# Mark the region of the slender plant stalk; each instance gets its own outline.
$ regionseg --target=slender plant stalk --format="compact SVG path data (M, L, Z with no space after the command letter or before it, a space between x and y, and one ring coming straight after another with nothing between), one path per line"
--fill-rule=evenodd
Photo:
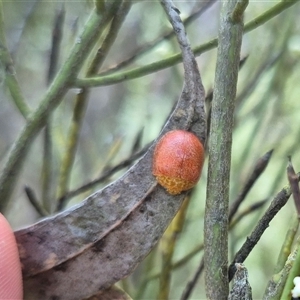
M181 53L177 53L177 54L170 56L167 58L144 66L132 69L127 71L121 72L114 74L103 76L101 74L97 77L85 78L83 79L79 78L74 81L74 86L79 87L94 87L99 86L110 85L125 81L130 80L144 76L172 66L181 62L182 58ZM253 30L262 25L282 12L298 2L300 0L288 1L286 0L278 3L268 10L252 20L245 24L243 33L244 34ZM193 53L197 56L208 51L217 47L218 43L218 39L214 38L208 42L195 47L192 49Z
M179 211L169 226L164 235L161 242L162 244L162 270L160 276L160 284L159 291L157 299L165 299L165 300L169 299L169 296L171 277L173 267L172 264L172 259L176 244L177 238L182 230L185 220L186 213L188 206L190 197L186 197Z
M62 160L57 195L57 199L62 199L62 197L67 191L71 172L75 157L76 150L78 142L80 130L85 113L89 98L89 89L84 88L77 94L72 122L69 130L65 154ZM113 18L110 28L101 46L98 50L85 75L88 77L95 74L103 63L110 49L113 44L131 6L131 1L124 1L123 4ZM58 201L57 210L62 210L66 201Z
M52 140L52 120L51 115L48 119L43 132L44 136L43 147L43 159L41 176L42 196L42 202L45 209L50 213L52 212L52 205L51 201L53 197L52 188L53 161ZM52 35L50 57L47 76L47 85L50 85L57 72L61 46L61 44L63 37L63 31L65 16L65 8L63 4L58 12L55 15L53 27L52 31Z
M229 273L228 271L229 281L233 278L235 271L235 263L243 263L258 242L265 231L268 228L269 224L279 211L287 202L291 194L291 190L289 186L282 189L274 198L267 209L264 214L260 219L241 247L236 253L232 262L229 267ZM299 179L299 173L298 176Z
M243 12L247 5L247 1L243 1L244 9L240 10L238 5L239 1L230 0L223 3L219 33L219 41L214 90L214 98L212 103L209 151L208 181L207 188L207 198L205 214L205 232L204 237L205 251L204 255L206 295L208 299L227 299L229 291L227 271L228 259L228 217L229 185L231 154L232 134L234 114L234 105L238 75L243 28Z
M293 281L296 276L299 276L300 262L300 252L298 247L297 249L298 251L295 257L295 260L293 261L291 269L287 276L287 279L283 289L283 291L280 299L286 300L284 299L290 299L291 295L291 290L292 290L294 286ZM296 245L297 246L299 247L300 243L299 242L299 237L298 237Z
M45 210L49 213L51 212L51 199L52 195L51 191L52 183L52 166L53 161L52 150L52 145L51 128L52 122L51 118L52 117L48 118L47 123L44 129L44 140L43 147L44 145L43 152L43 162L41 175L42 179L42 203Z
M36 197L36 196L33 190L29 186L25 186L25 188L24 189L28 199L33 207L34 207L36 211L39 215L44 217L49 215L48 211L44 209L44 208L41 204Z
M290 270L291 270L298 252L300 244L300 239L298 238L295 244L295 247L293 251L288 257L282 270L278 273L273 275L271 279L268 284L267 288L263 297L263 300L282 300L291 299L290 294L291 290L288 291L289 297L285 298L281 297L288 275L289 277Z
M299 226L299 220L297 216L296 215L294 219L293 219L291 227L289 229L286 234L285 239L280 252L275 269L274 273L277 273L281 271L285 264L287 259L291 252L292 245L294 241L296 233L297 233Z
M56 197L59 198L67 192L69 182L73 164L75 159L75 155L78 142L79 136L80 131L88 102L88 98L87 93L82 90L77 93L71 124L68 132L66 144L64 154L60 166L59 178ZM64 207L62 205L58 205L58 210L60 210Z
M250 214L261 208L261 207L265 202L266 200L262 201L260 201L242 211L237 217L237 218L233 220L230 224L229 229L229 231L235 227L243 218L249 214ZM183 266L190 260L193 258L202 251L204 247L203 243L198 244L194 249L181 259L180 259L176 262L172 264L172 269L176 269ZM160 274L160 273L157 272L147 277L142 281L142 285L152 280L159 278Z
M63 37L63 28L65 19L65 15L66 13L64 5L62 5L59 11L56 13L53 26L52 33L51 47L49 63L47 77L47 84L49 85L52 81L57 71L58 67L58 63L60 54L61 44Z
M175 34L173 30L169 30L154 40L145 44L141 45L142 46L135 50L134 54L116 65L116 66L110 68L103 71L101 71L101 76L115 73L128 66L134 62L139 58L146 53L151 51L152 50L163 41L165 42L169 40L175 36ZM185 19L183 19L183 23L186 28L194 21L200 16L211 6L217 1L215 0L209 0L209 1L201 3L199 8L189 16Z
M105 0L95 0L95 5L98 12L99 13L103 13L105 10Z
M270 160L273 150L270 150L262 157L256 162L254 169L242 190L237 197L233 202L231 205L229 212L229 218L228 216L229 222L230 222L237 211L239 207L244 200L246 196L258 178L263 172L266 168Z
M144 299L144 295L148 285L149 281L147 274L149 274L154 271L153 270L154 268L155 270L157 265L156 263L156 259L158 251L158 246L155 247L155 248L151 250L151 251L144 262L146 263L144 264L143 265L144 271L145 272L141 273L142 279L140 284L139 282L138 288L135 294L134 295L134 299ZM157 273L157 278L159 277L160 273Z
M298 2L300 1L298 0L282 0L262 14L245 24L244 32L248 32L262 25L282 12L286 9L292 6Z
M85 26L83 31L73 48L69 57L57 75L52 84L49 88L45 96L36 110L28 119L27 123L14 144L9 154L8 159L0 176L0 211L4 211L8 203L23 165L27 153L33 141L37 134L45 124L47 120L47 118L62 100L67 91L71 86L74 79L80 70L83 63L97 39L98 33L98 29L105 25L110 18L114 10L119 3L117 0L113 2L110 2L110 6L106 13L102 16L93 11Z
M299 227L299 221L297 215L293 220L292 224L287 233L280 252L278 259L277 264L274 271L274 274L268 283L265 292L263 299L266 300L277 300L281 299L281 295L283 291L289 273L292 267L298 251L300 244L300 238L298 237L294 246L294 251L291 250L295 237L295 235Z
M3 9L2 0L0 0L0 63L5 71L4 75L5 77L5 84L8 88L15 104L18 109L25 119L27 118L30 112L30 110L25 100L20 86L16 77L16 74L12 59L8 49L4 29L5 29L3 15Z

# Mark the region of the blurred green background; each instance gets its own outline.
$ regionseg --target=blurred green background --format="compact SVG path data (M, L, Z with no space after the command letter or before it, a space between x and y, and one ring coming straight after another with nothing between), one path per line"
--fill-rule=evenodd
M270 150L275 149L272 158L266 170L257 182L242 205L242 209L256 201L271 198L287 184L286 168L288 155L292 155L292 159L296 172L300 169L299 139L300 135L300 23L299 19L300 5L298 3L258 28L244 35L241 56L248 57L240 72L238 85L232 153L232 164L230 198L234 200L251 172L258 158ZM179 64L170 68L136 79L109 86L92 89L87 109L81 130L76 157L71 176L70 190L99 176L104 168L115 165L131 155L131 151L139 132L143 130L140 148L155 139L181 92L183 81L183 66ZM16 74L28 104L34 111L47 89L47 76L51 46L51 36L56 15L64 6L65 18L58 67L65 61L93 6L93 1L7 1L3 3L7 43L15 64ZM102 68L103 71L134 54L138 48L162 35L170 26L159 3L154 1L140 1L133 4L114 45ZM273 270L284 236L295 213L294 204L292 198L275 218L245 263L248 270L254 299L260 299ZM29 202L24 191L24 186L29 185L40 199L42 193L41 178L43 155L43 137L41 133L32 146L7 213L7 217L14 228L30 225L40 217ZM200 182L193 194L183 230L178 239L174 256L174 262L184 257L203 241L203 222L206 188L207 161ZM78 90L72 88L52 116L51 129L53 159L52 164L51 197L55 199L60 164L64 151L75 99ZM2 83L0 91L0 163L2 167L12 144L25 124L24 119L13 103L6 87ZM220 3L216 2L186 28L192 47L206 42L217 36L220 10ZM160 270L160 250L159 245L122 285L135 300L142 282ZM200 252L183 266L173 271L170 299L179 299L188 281L194 273L202 256ZM244 218L230 233L230 258L234 255L253 228L266 207ZM166 58L180 50L174 38L159 44L146 54L138 58L130 67L137 67ZM213 89L216 58L216 48L196 57L206 91ZM245 24L277 3L273 1L252 1L246 10ZM197 1L175 2L184 19L206 3ZM140 299L156 299L158 279L148 281ZM190 299L205 299L204 284L202 277ZM110 183L107 181L91 190L72 199L67 206L74 205L96 190ZM118 172L111 177L110 181L117 179L123 172Z

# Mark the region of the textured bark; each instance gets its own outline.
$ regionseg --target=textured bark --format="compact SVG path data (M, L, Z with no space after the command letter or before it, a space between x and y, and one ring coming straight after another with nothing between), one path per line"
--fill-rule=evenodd
M218 40L219 40L218 52L211 117L211 123L209 141L209 161L208 174L207 197L205 216L205 280L207 299L227 299L229 290L228 285L227 267L228 263L228 212L229 190L229 183L231 156L232 132L234 116L234 105L240 57L240 51L243 29L243 24L242 20L243 10L240 10L240 2L231 0L223 2Z

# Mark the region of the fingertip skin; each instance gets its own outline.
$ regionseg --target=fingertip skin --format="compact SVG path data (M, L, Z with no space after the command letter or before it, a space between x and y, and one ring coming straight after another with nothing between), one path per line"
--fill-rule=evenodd
M9 224L3 215L0 212L0 299L6 299L19 300L23 299L22 275L21 271L21 267L18 250L14 234Z

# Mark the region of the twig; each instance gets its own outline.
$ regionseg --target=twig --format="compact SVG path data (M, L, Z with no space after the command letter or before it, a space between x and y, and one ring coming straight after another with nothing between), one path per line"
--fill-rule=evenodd
M95 0L95 2L94 2L98 13L103 13L105 10L105 0Z
M261 237L264 232L268 227L270 222L275 216L278 212L287 202L291 194L291 190L290 187L285 187L278 193L272 201L269 207L254 229L250 235L246 240L240 249L236 254L233 261L229 267L229 280L231 280L235 272L235 263L243 263L250 253ZM298 173L298 181L300 175Z
M134 51L134 54L126 59L119 63L115 66L101 72L99 75L104 76L115 72L126 67L135 61L142 55L150 51L156 46L161 43L161 42L166 41L174 37L174 31L170 30L159 37L153 41L142 45L142 46ZM215 0L210 0L208 1L203 3L202 2L200 7L188 17L182 21L186 28L189 25L200 16L212 5L217 1Z
M51 118L49 118L43 132L44 136L43 147L44 145L43 153L43 157L42 172L41 176L42 180L42 201L43 205L47 211L51 212L51 199L52 193L51 195L52 179L52 146L51 127L52 121L51 123Z
M89 97L89 90L84 88L80 90L76 98L72 121L69 131L67 141L66 149L64 152L65 154L62 160L57 191L57 198L62 199L61 197L65 194L68 188L69 180L75 157L79 136L79 134L87 106ZM115 40L120 29L131 6L131 1L124 1L118 10L114 15L111 25L101 46L96 53L86 73L87 78L88 77L95 74L101 66L105 59L112 45ZM58 211L63 209L66 203L65 201L58 201L56 209ZM99 32L103 32L105 28L104 26Z
M291 158L289 155L289 161L287 169L287 174L291 189L293 195L294 201L298 216L299 219L300 217L300 197L299 182L298 177L294 170L291 160Z
M262 63L260 65L257 71L255 71L255 72L251 78L247 80L246 85L241 92L237 95L236 100L236 105L237 109L241 106L242 100L246 99L248 95L252 92L257 85L257 84L261 79L262 75L268 70L273 67L276 62L281 58L282 54L282 51L274 56L269 57Z
M204 101L204 91L201 80L196 60L189 41L185 31L185 28L179 15L177 10L172 1L162 0L160 1L165 10L175 33L176 37L182 53L182 57L184 70L185 84L190 97L193 101L197 101L202 98Z
M116 172L131 165L133 162L144 154L145 154L149 147L149 145L146 145L145 147L138 152L129 157L113 167L104 171L99 177L75 189L70 191L65 194L60 198L57 201L58 203L67 201L67 200L80 194L88 190L98 184L106 180Z
M56 198L60 199L67 191L70 177L75 157L79 135L82 123L85 113L87 105L87 96L85 91L80 90L77 95L71 123L70 127L68 131L67 139L64 154L61 161L60 165L60 169L58 177L58 183L56 195ZM56 205L55 211L59 211L63 209L66 203L60 201L54 204Z
M293 219L292 224L288 230L281 248L277 262L274 272L275 273L279 273L282 269L284 266L289 255L290 255L292 246L297 232L299 227L299 221L298 217L297 217Z
M211 106L213 98L213 89L211 88L208 92L206 96L205 101L207 109L207 135L209 139L210 126L211 118ZM244 66L246 61L247 61L248 57L249 56L246 56L240 60L239 71ZM209 143L208 139L205 146L208 147Z
M289 299L289 298L291 295L291 290L292 290L294 285L293 282L294 278L297 276L299 276L300 262L300 253L299 249L300 243L300 237L297 238L297 242L295 245L296 255L294 256L294 260L293 260L290 262L292 266L289 272L288 273L287 277L283 290L282 294L280 299Z
M133 154L137 152L141 147L141 143L144 131L144 127L142 127L137 134L137 136L136 136L131 149L131 154Z
M147 285L152 278L152 276L149 277L148 275L152 272L155 267L154 267L156 264L156 259L158 250L158 246L155 247L155 248L151 250L151 251L145 260L145 261L144 271L142 275L143 277L141 282L139 283L137 292L135 293L134 298L137 299L144 299L144 297L143 297L147 287ZM153 279L155 279L159 278L160 272L158 272L154 275L158 275Z
M9 201L24 162L27 153L33 141L37 134L45 125L47 118L60 103L73 82L74 77L76 77L85 59L88 55L91 49L97 40L98 33L97 29L102 27L110 20L115 8L119 5L119 1L110 2L110 7L102 17L93 11L84 28L83 32L77 42L74 46L69 57L62 67L36 110L31 116L13 146L0 176L0 211L3 211L6 207Z
M283 292L286 281L294 264L294 262L296 258L299 254L300 240L300 238L298 237L294 246L294 249L288 256L282 267L278 272L274 274L269 282L264 294L263 299L264 300L270 300L291 299L290 294L291 290L287 290L288 296L284 298L281 296Z
M0 63L5 71L4 76L5 74L5 84L8 88L15 104L18 109L25 119L27 118L30 112L30 108L27 104L22 92L16 76L16 73L12 59L8 49L4 30L5 26L3 16L3 9L2 0L0 0Z
M180 52L165 59L140 67L134 69L105 76L100 76L88 78L80 79L82 78L77 78L74 83L74 87L94 87L99 86L110 85L125 81L130 80L144 76L172 66L181 62L182 57ZM283 1L276 4L271 8L249 22L244 26L244 34L253 30L276 16L293 5L300 0L296 0L294 1ZM192 49L195 55L198 56L203 53L212 49L216 48L218 44L218 39L214 38L208 42L195 47Z
M187 285L180 299L181 300L187 300L190 296L200 276L204 269L204 258L202 258L200 263L192 279Z
M45 208L50 212L52 211L51 206L51 193L50 195L52 184L51 186L52 178L52 148L51 125L51 117L48 118L44 131L44 145L43 154L42 177L42 201ZM49 60L49 64L47 76L47 85L50 85L54 77L57 72L61 43L63 35L63 28L65 17L65 8L63 3L60 10L56 12L52 34L52 39L51 50Z
M202 273L204 269L204 262L203 258L202 258L198 267L194 275L187 285L181 297L181 300L185 300L189 299L190 296L198 281L200 276ZM260 201L252 205L239 214L236 219L235 219L231 222L229 227L229 231L237 225L242 218L258 209L264 204L265 204L266 200L262 201ZM203 249L203 244L201 244L185 257L174 264L173 268L177 268L183 264L188 260L198 253Z
M64 3L61 8L56 14L54 22L54 27L52 31L52 40L48 71L47 78L47 84L51 83L56 73L59 57L60 48L62 39L62 35L65 16L65 10Z
M262 156L257 162L252 173L243 188L241 192L238 196L236 200L231 204L229 211L229 223L232 219L234 214L235 214L239 207L242 202L243 201L255 182L263 172L266 168L269 162L273 152L273 149L272 149Z
M264 199L266 200L259 201L252 204L248 207L246 208L242 211L234 218L232 218L232 220L229 225L229 230L233 228L239 221L247 215L261 208L268 200L269 199Z
M28 199L32 205L38 213L40 216L44 217L49 215L49 214L38 201L34 192L30 187L26 185L24 188L26 194Z
M179 235L182 230L184 224L186 213L188 206L190 198L191 197L187 196L184 201L179 211L169 226L161 240L162 248L161 246L162 252L162 268L160 278L159 290L157 299L169 299L169 294L171 278L172 268L172 259L178 235Z
M185 300L189 299L190 296L197 283L198 280L203 271L204 267L204 264L203 257L193 277L189 282L186 287L180 299ZM268 200L262 200L264 201L259 201L253 204L238 215L237 218L233 220L234 221L230 223L229 231L230 230L236 226L242 218L251 213L252 213L263 206L262 205ZM197 246L190 252L184 257L176 262L172 265L172 269L176 269L184 265L185 264L196 255L200 253L203 249L204 248L204 244L202 243ZM152 275L151 275L144 280L143 280L141 284L145 289L145 284L151 280L156 279L159 277L160 273L156 273Z
M214 88L214 98L212 102L211 117L211 129L210 133L207 193L204 226L204 237L205 251L204 255L205 277L205 284L206 294L208 299L227 299L229 291L227 271L228 253L228 217L229 185L231 154L232 133L234 116L234 105L240 58L240 51L244 26L242 21L243 11L240 12L240 17L239 21L233 20L229 17L236 5L236 1L225 1L223 5L221 16L216 70Z
M295 235L299 227L299 222L298 217L295 217L292 224L287 233L284 241L282 245L281 249L276 266L274 270L274 274L268 284L266 288L265 293L263 299L266 300L277 300L281 299L281 295L287 278L296 256L298 250L300 245L300 238L298 237L294 246L294 250L291 252L291 248L294 241Z
M184 70L184 83L183 94L185 94L195 106L194 108L191 106L185 108L186 110L192 112L194 109L200 117L198 119L194 119L190 118L186 120L186 127L195 133L199 138L203 144L205 144L206 138L206 119L204 106L205 98L205 94L204 89L196 60L189 41L185 31L185 28L180 17L178 13L178 9L174 6L172 1L161 0L161 3L164 8L170 22L176 35L177 40L181 50Z
M293 1L288 0L284 0L280 2L279 2L268 10L252 20L248 22L245 26L244 32L248 32L262 25L267 22L271 19L290 7L296 4L300 0L291 0Z
M243 21L244 13L248 5L248 1L242 0L238 0L235 5L234 9L231 15L231 18L234 23L239 23Z

